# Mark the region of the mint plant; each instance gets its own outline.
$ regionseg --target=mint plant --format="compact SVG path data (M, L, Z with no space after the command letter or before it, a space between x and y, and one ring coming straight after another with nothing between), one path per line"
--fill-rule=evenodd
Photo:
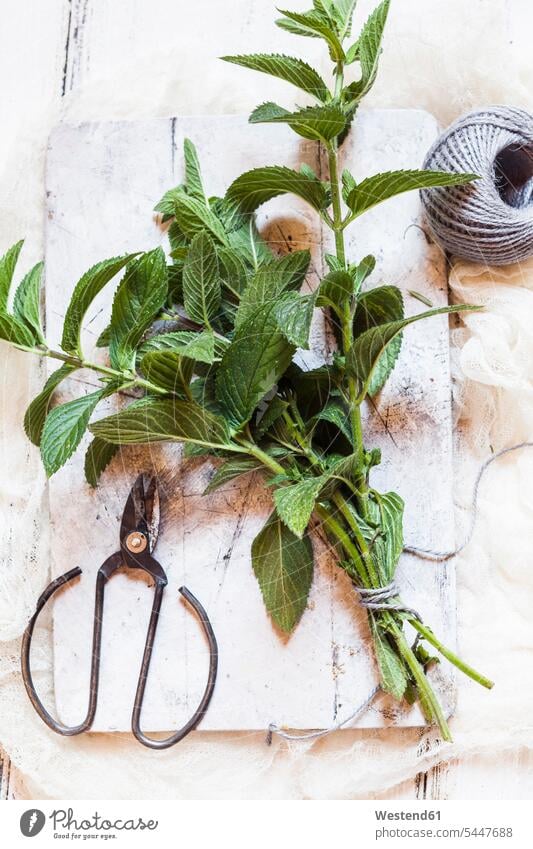
M185 456L211 455L221 462L206 492L250 471L262 471L273 496L273 512L251 546L252 563L268 612L281 631L292 632L304 612L313 576L312 532L318 522L356 588L377 602L366 609L382 688L399 700L418 701L428 722L437 723L445 740L451 739L447 723L426 673L432 661L427 645L486 688L493 684L461 661L395 593L394 575L403 547L403 501L396 492L380 493L371 483L370 472L380 461L380 452L364 444L361 414L363 403L382 389L398 359L404 327L423 318L471 309L463 305L430 310L405 318L401 291L393 285L364 288L376 262L371 255L356 260L346 256L344 232L356 219L377 204L406 191L467 183L476 176L412 170L372 175L358 183L347 169L339 176L338 154L359 106L375 81L389 1L379 4L356 39L350 36L355 0L315 0L310 12L283 11L277 25L296 35L324 40L334 68L332 88L307 62L289 56L264 54L225 57L226 61L286 80L310 96L316 103L292 111L270 102L258 106L249 118L252 123L281 123L297 134L322 146L329 164L329 179L323 181L305 164L297 171L273 164L244 173L230 185L224 197L208 196L193 143L185 141L185 181L166 193L156 208L169 230L170 260L161 249L105 260L88 270L75 287L66 314L59 348L47 343L40 321L41 263L23 277L8 308L9 292L22 242L16 245L0 260L0 336L22 349L61 362L27 410L24 423L27 435L40 448L47 475L55 473L73 454L87 429L94 435L85 459L86 478L94 486L120 445L166 441L185 442ZM255 226L255 210L271 198L290 192L302 198L334 234L335 253L325 257L329 271L312 294L300 294L311 259L307 250L276 257ZM87 309L105 285L118 278L109 324L97 343L108 350L107 366L87 360L81 345L81 330ZM337 350L331 361L309 371L294 361L295 351L309 347L309 332L314 310L325 310L336 331ZM99 390L53 407L53 395L60 383L79 369L91 369L101 382ZM120 411L90 423L98 402L114 393L124 395ZM406 637L406 623L418 634L412 646ZM360 70L351 83L345 77L353 64Z

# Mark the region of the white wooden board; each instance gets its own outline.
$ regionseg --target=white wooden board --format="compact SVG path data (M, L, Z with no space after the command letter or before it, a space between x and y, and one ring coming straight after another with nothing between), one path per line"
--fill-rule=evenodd
M172 730L190 715L206 682L207 652L196 621L178 599L178 587L184 582L204 604L213 622L220 646L220 670L214 699L201 727L205 730L263 730L272 721L296 728L323 728L349 713L374 687L377 673L368 647L367 625L348 580L318 545L318 561L308 609L291 639L282 638L273 628L265 612L250 563L250 543L269 511L269 496L256 478L232 484L207 499L200 496L215 467L209 462L180 465L177 446L122 451L93 492L84 482L82 451L50 482L51 556L54 576L78 564L84 569L81 580L57 599L54 610L55 687L58 713L64 722L77 723L86 712L95 574L104 559L117 548L120 516L128 490L139 470L157 470L164 488L163 525L155 553L169 576L146 695L142 725L147 730ZM46 306L48 339L59 339L65 307L76 280L95 260L167 242L150 212L162 192L182 179L182 138L189 136L197 143L209 192L220 194L241 171L269 163L297 167L302 159L325 174L314 144L300 142L283 127L249 127L244 117L184 117L131 123L120 122L58 127L51 136L47 167ZM450 391L447 319L441 317L408 328L402 353L389 386L367 416L366 445L382 445L385 460L373 479L383 488L397 488L406 500L406 536L408 543L440 549L453 545ZM436 306L447 301L445 262L420 229L420 203L415 193L395 199L365 216L350 235L350 250L355 260L372 251L379 259L371 283L388 282L424 293ZM128 730L151 598L151 588L137 577L118 575L107 585L99 705L93 730ZM439 129L431 116L421 111L363 111L344 151L345 163L359 177L381 170L418 167ZM454 568L404 557L399 570L403 596L452 647L455 639ZM315 284L329 240L311 211L295 198L282 198L263 206L259 223L279 251L311 246L315 269L308 283ZM420 713L382 698L358 723L363 726L423 724ZM84 335L87 354L108 317L110 293L104 293L88 312ZM453 676L443 664L433 674L447 713L454 708ZM93 390L91 374L71 379L64 396ZM417 312L422 306L406 294L407 311Z

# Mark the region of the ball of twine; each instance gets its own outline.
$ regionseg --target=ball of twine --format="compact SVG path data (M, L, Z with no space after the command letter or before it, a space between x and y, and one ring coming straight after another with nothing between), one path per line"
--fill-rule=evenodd
M492 265L504 265L522 261L533 254L533 115L521 109L501 106L496 106L466 115L450 126L429 151L423 168L453 172L465 172L479 174L480 180L462 186L423 190L421 194L430 227L436 239L445 250L458 257Z

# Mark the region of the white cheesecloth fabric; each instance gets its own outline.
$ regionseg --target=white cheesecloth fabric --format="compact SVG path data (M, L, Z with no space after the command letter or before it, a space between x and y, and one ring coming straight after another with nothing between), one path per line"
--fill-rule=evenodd
M459 645L462 656L498 682L491 693L458 676L459 700L452 726L455 743L439 747L433 730L343 731L317 742L265 745L265 735L197 733L172 750L156 753L143 749L128 735L86 735L68 740L52 734L35 715L23 690L19 670L19 639L39 592L48 581L46 486L37 450L30 446L22 430L22 411L43 380L33 359L1 344L0 507L4 540L0 573L0 742L25 777L31 798L349 798L378 797L440 761L533 746L533 663L533 553L530 544L533 515L533 451L519 451L493 464L481 486L478 525L471 545L457 560ZM173 19L138 38L133 51L112 57L104 28L92 33L96 53L106 54L105 72L94 71L60 102L55 93L25 111L24 104L13 104L13 121L0 143L5 160L0 179L1 249L25 235L24 266L42 254L43 166L47 135L56 121L146 117L181 113L242 112L271 97L290 102L290 87L214 61L220 53L281 50L302 54L307 44L287 37L271 24L275 14L271 2L198 0L194 3L161 4ZM524 1L396 0L392 9L379 80L367 106L425 107L445 125L465 111L495 102L533 109L533 66L525 37L522 47L507 36L509 5L521 19L524 33L531 31L532 12ZM453 269L451 284L454 298L487 305L484 313L468 315L464 327L452 331L456 413L456 496L459 540L477 468L490 453L533 436L533 260L516 267L493 269L459 263ZM35 654L36 675L40 688L50 687L51 654ZM362 18L374 3L361 0L358 18ZM28 22L39 0L26 3ZM119 0L123 13L128 18L128 4ZM219 5L226 8L226 29ZM8 26L0 38L11 38Z

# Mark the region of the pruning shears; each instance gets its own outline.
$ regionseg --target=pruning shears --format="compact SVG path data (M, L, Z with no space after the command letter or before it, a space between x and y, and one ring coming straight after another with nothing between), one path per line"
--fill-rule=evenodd
M140 475L130 491L123 512L119 534L119 549L104 562L97 573L94 610L89 702L86 718L78 726L67 726L55 720L45 708L36 692L30 668L30 656L31 642L37 618L46 603L55 593L82 573L81 568L75 567L51 582L38 599L35 612L24 633L21 653L22 675L26 690L34 709L50 729L64 736L74 736L89 730L93 723L97 706L105 586L120 567L142 571L154 581L154 595L133 708L131 727L134 735L140 743L153 749L164 749L172 746L181 740L200 723L208 708L215 686L218 664L218 648L214 632L206 612L196 597L185 586L179 587L179 592L196 613L208 642L210 655L208 678L204 693L194 714L183 727L165 739L154 739L146 736L140 728L140 720L146 685L164 590L168 582L166 573L152 554L157 541L159 526L159 497L156 478Z

